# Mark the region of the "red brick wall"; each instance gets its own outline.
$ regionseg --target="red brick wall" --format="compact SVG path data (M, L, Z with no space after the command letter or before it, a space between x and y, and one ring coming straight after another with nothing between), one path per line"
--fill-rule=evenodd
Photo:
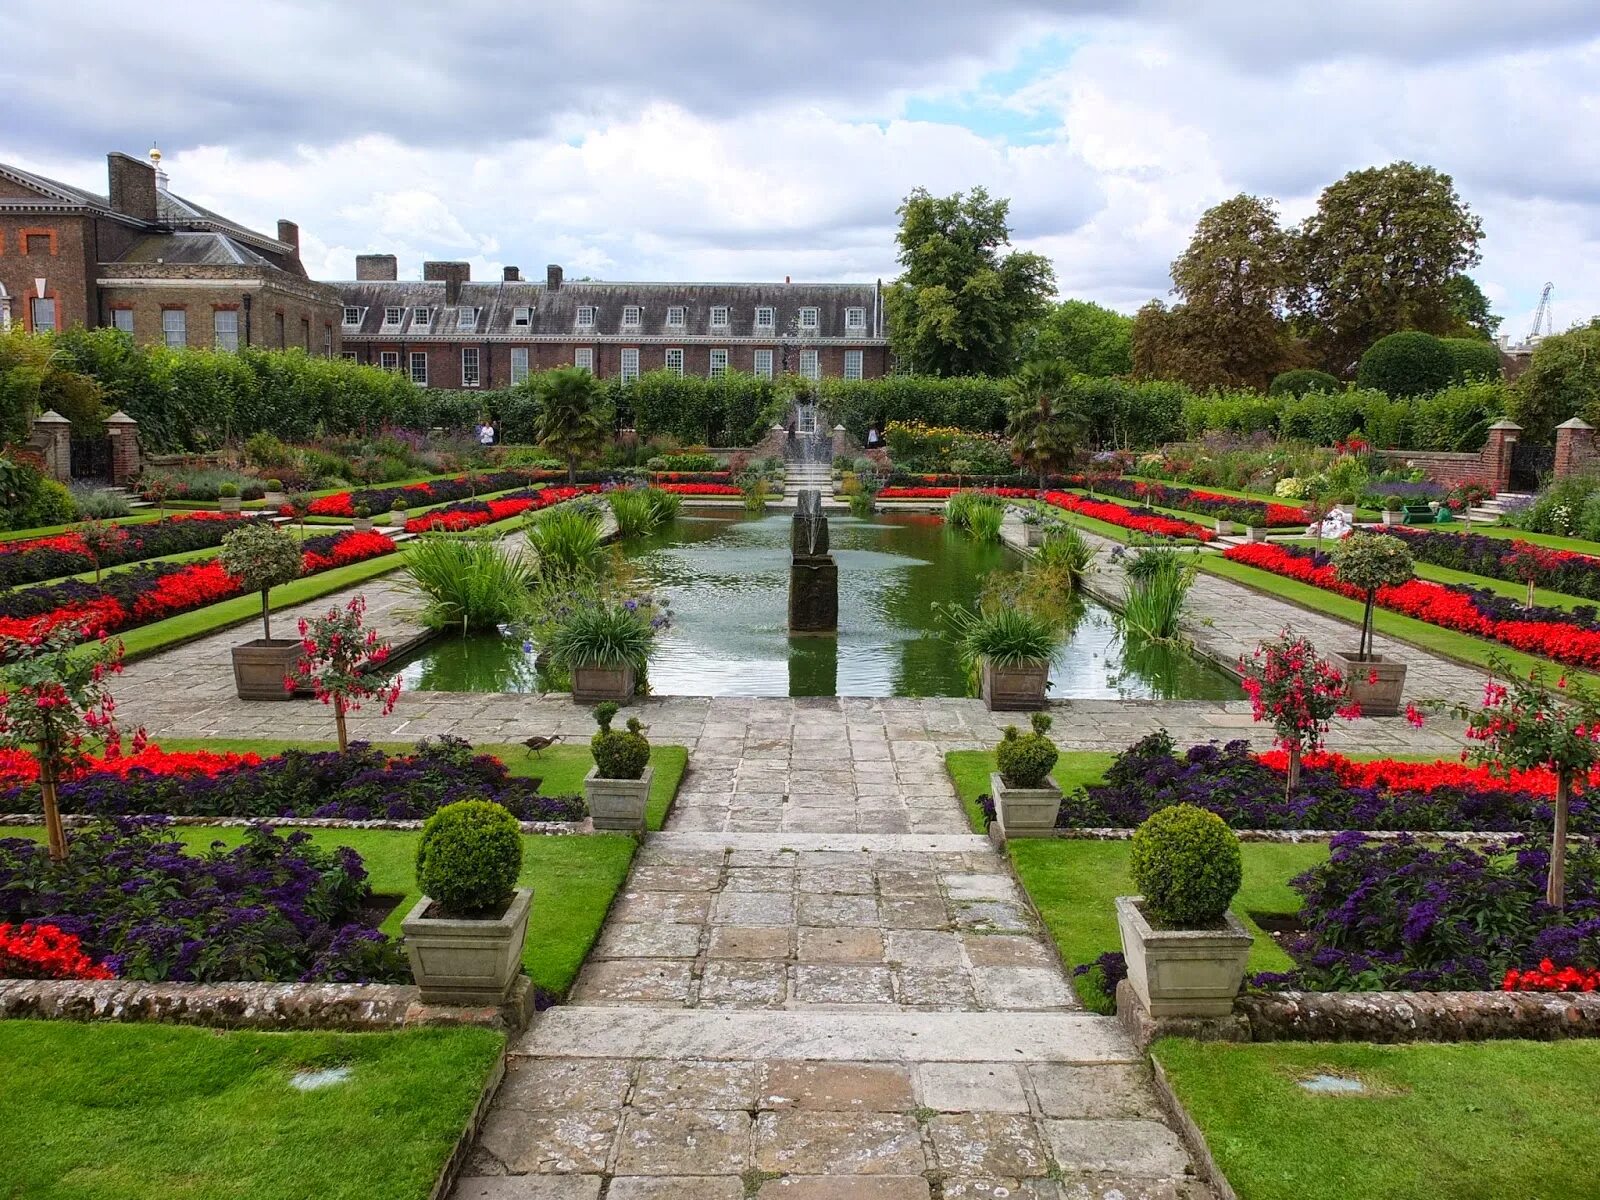
M46 281L46 296L56 299L56 322L59 329L92 323L94 266L92 222L80 217L42 218L36 214L0 218L0 277L11 300L12 320L26 328L30 324L31 300L36 294L35 280L42 276Z

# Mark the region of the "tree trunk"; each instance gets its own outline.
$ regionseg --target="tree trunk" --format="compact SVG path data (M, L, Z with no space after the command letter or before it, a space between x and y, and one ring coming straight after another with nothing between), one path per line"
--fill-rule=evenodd
M333 704L336 726L338 748L341 753L347 752L348 746L346 720L343 700L336 696L333 700Z
M1547 885L1547 903L1558 911L1564 910L1565 892L1567 827L1571 789L1571 772L1563 771L1558 774L1556 797L1555 821L1551 849L1551 857Z
M271 642L270 619L269 589L262 589L261 594L262 616L265 641Z
M1372 640L1372 629L1374 614L1375 590L1369 589L1366 597L1358 658L1362 661L1366 661L1371 655Z
M568 482L569 486L575 486L577 482L576 477L576 458L569 457L567 463Z
M40 743L38 748L39 782L50 858L59 863L67 858L67 844L58 804L57 789L56 756L53 744L48 740Z
M1527 601L1525 607L1530 610L1535 606L1535 580L1529 579L1527 583Z
M1299 785L1301 776L1301 748L1299 743L1295 742L1288 747L1288 760L1286 774L1286 801L1290 799Z

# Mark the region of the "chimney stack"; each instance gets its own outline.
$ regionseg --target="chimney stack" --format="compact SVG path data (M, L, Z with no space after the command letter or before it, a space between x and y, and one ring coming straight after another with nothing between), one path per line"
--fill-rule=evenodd
M505 266L503 269L503 280L507 282L520 282L521 278L518 266Z
M157 215L155 167L122 153L114 152L108 155L109 203L114 212L147 222L155 222Z
M462 261L436 261L423 263L424 281L441 281L445 283L445 304L453 306L458 303L462 284L470 280L470 264Z
M298 225L294 222L284 219L279 219L277 223L277 239L292 246L297 257L300 249L300 233Z
M560 291L563 281L563 270L561 266L556 264L549 264L547 268L547 291L552 292Z
M397 281L397 257L392 254L365 254L356 256L356 280L361 281Z

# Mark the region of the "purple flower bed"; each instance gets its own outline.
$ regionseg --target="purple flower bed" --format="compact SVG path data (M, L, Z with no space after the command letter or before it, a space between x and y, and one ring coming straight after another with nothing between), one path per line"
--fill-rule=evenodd
M1331 769L1305 766L1297 794L1286 800L1283 774L1257 760L1244 740L1197 745L1176 756L1171 738L1163 731L1145 737L1121 754L1106 773L1106 783L1085 788L1064 798L1056 826L1135 828L1156 810L1185 802L1216 812L1233 828L1399 831L1473 831L1493 833L1539 832L1553 827L1553 806L1547 798L1511 789L1482 790L1438 784L1427 791L1346 784ZM1600 819L1589 802L1579 797L1571 804L1571 828L1578 833L1600 833Z
M282 837L264 825L251 826L241 847L192 850L173 838L158 819L110 820L73 839L71 857L53 864L43 843L0 838L0 921L43 921L80 936L86 954L110 967L120 977L145 981L194 981L409 982L410 974L400 945L361 920L361 907L371 894L361 857L349 848L319 849L303 831Z
M1508 970L1534 968L1545 957L1563 965L1600 963L1600 848L1588 842L1568 846L1567 905L1564 916L1545 904L1544 895L1549 859L1549 839L1517 837L1500 846L1430 845L1409 837L1382 843L1351 832L1333 839L1329 861L1292 881L1305 900L1300 915L1302 932L1286 946L1298 965L1294 972L1258 974L1252 982L1259 987L1318 990L1473 990L1499 988Z
M353 743L347 753L290 750L257 763L223 770L214 775L163 775L131 770L126 777L101 774L62 784L58 792L63 812L113 816L147 814L265 818L318 818L416 820L460 799L486 799L503 805L521 820L579 821L588 813L582 796L539 796L537 779L512 777L504 764L491 756L475 754L470 744L456 737L419 742L414 754L391 756L364 743ZM0 811L31 814L42 809L37 786L30 783L0 792Z
M1510 540L1471 533L1445 533L1402 527L1394 531L1402 534L1415 559L1442 567L1522 584L1531 573L1539 587L1600 601L1600 558L1565 550L1553 549L1514 539Z

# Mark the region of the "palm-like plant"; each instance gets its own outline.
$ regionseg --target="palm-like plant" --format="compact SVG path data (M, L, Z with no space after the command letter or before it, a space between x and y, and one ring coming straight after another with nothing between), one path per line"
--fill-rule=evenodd
M591 372L582 368L563 368L540 373L527 383L537 404L533 424L535 437L542 447L567 463L569 484L575 483L579 458L599 452L611 435L611 413L604 401L601 385Z
M1029 363L1007 381L1008 409L1007 435L1012 439L1013 456L1018 463L1037 471L1041 489L1048 471L1068 464L1082 436L1086 423L1084 416L1073 403L1069 376L1059 362Z

